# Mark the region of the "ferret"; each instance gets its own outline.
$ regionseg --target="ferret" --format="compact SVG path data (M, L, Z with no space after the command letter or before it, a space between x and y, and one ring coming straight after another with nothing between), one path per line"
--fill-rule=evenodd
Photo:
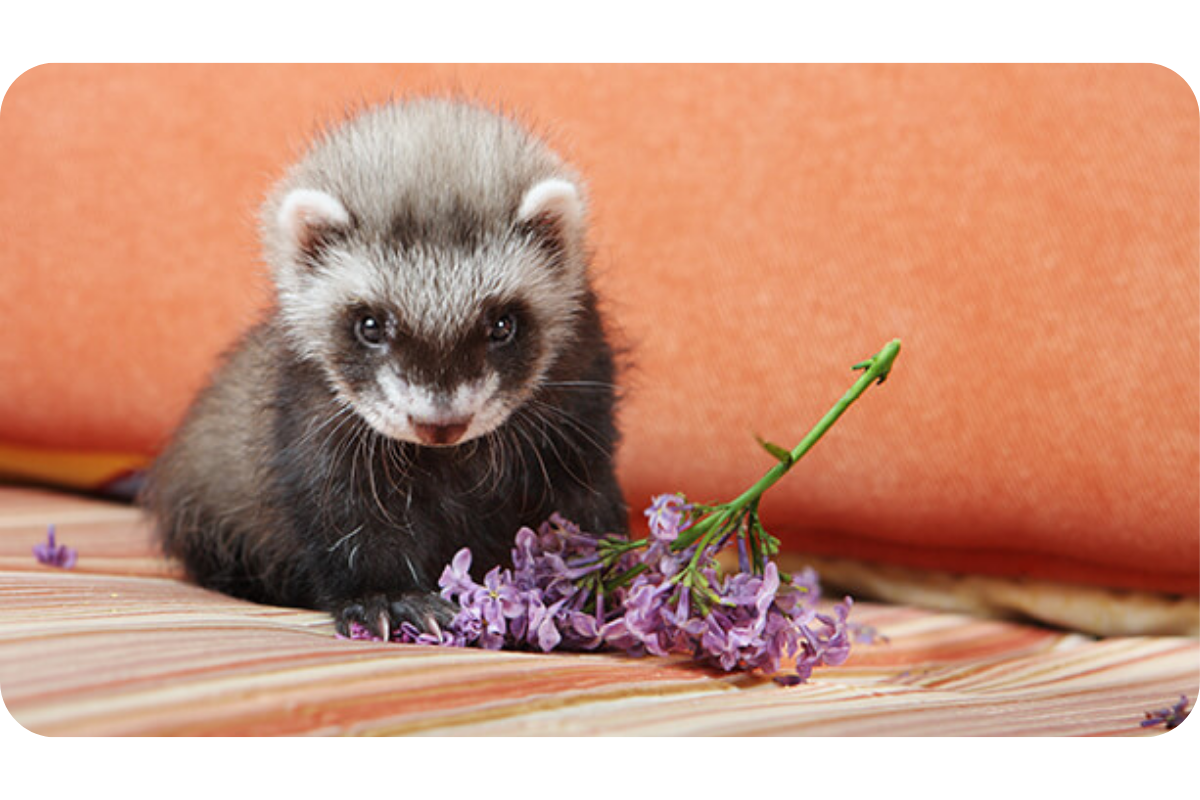
M414 99L378 105L321 134L272 191L261 210L261 235L275 298L264 319L232 348L150 469L142 500L154 516L165 552L181 561L192 581L252 602L327 610L344 636L354 622L386 640L403 621L434 632L450 622L454 609L436 593L439 576L460 547L471 548L475 576L508 561L516 532L558 512L590 532L627 532L627 508L614 473L616 368L590 276L585 197L580 178L544 142L508 117L463 101Z

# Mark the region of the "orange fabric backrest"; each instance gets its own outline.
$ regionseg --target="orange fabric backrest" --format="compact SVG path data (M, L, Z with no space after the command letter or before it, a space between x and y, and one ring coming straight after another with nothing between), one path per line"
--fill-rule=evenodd
M1200 575L1200 297L1197 103L1185 81L1156 66L52 66L34 68L16 80L0 107L0 459L11 474L36 461L52 478L60 462L31 453L83 453L105 465L151 455L162 444L219 354L268 302L254 228L257 205L316 125L356 103L405 93L449 90L510 106L535 122L589 180L598 280L619 339L632 349L619 471L633 506L644 506L652 493L680 489L701 500L730 497L770 464L752 435L792 445L854 379L848 367L897 336L905 345L892 380L871 391L767 499L764 518L789 547L924 566L1195 593Z

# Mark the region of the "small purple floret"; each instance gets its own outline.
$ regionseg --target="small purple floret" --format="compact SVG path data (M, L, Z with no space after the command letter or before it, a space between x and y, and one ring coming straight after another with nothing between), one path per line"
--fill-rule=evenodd
M34 546L32 552L38 562L50 566L65 569L71 569L77 561L77 551L73 548L64 545L60 546L56 544L56 525L49 525L47 533L47 541Z
M1179 701L1171 707L1145 712L1145 718L1141 722L1141 727L1147 727L1163 725L1166 730L1171 730L1178 726L1189 714L1189 701L1186 695L1180 695Z

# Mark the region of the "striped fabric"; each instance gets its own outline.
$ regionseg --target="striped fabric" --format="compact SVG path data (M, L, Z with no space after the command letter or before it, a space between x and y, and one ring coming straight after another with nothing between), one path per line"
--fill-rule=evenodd
M537 654L427 648L338 640L326 614L245 604L189 585L153 549L147 523L129 507L35 490L0 487L0 689L10 714L29 730L45 735L292 735L297 734L570 735L1139 735L1163 730L1139 727L1145 711L1172 705L1182 693L1195 700L1200 669L1200 643L1189 637L1138 637L1099 639L1019 624L877 604L858 604L853 617L888 636L886 644L858 645L846 665L818 670L809 684L785 689L762 677L718 674L680 660L589 654ZM54 522L60 543L79 549L78 565L71 572L41 566L29 552Z

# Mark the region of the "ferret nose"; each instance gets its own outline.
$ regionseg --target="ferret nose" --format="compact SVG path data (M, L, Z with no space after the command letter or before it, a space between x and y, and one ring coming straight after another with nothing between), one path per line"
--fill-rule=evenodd
M423 444L445 446L452 445L459 441L468 428L472 418L471 416L452 419L439 419L435 421L429 421L419 420L410 415L408 419L418 438Z

